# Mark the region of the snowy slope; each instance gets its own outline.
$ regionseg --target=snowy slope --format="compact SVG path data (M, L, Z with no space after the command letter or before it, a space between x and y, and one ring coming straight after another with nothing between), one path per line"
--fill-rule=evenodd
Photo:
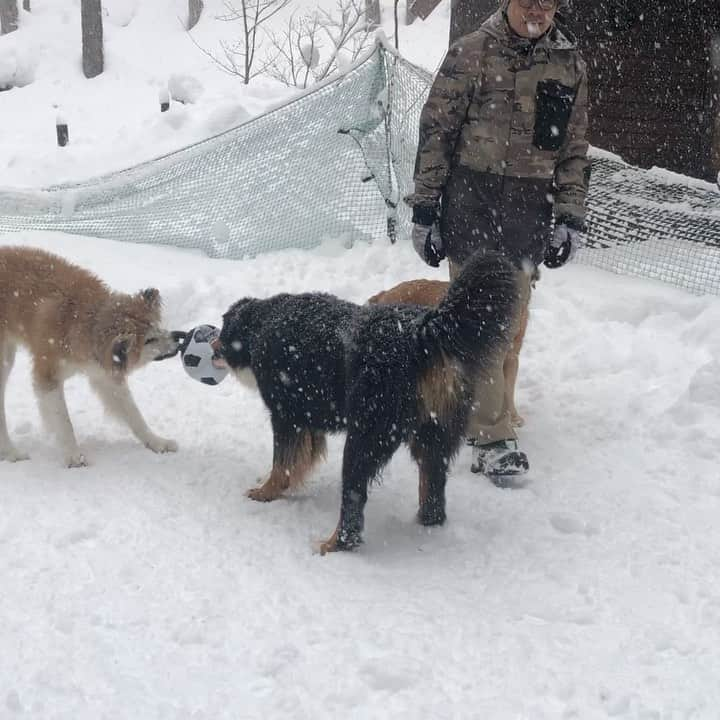
M82 377L68 382L68 402L78 437L92 465L68 471L41 427L31 389L29 358L20 353L6 403L12 436L33 459L0 469L0 719L82 720L439 719L517 720L572 719L713 720L720 717L720 471L720 300L576 265L544 274L533 301L519 379L519 408L528 421L520 436L532 464L526 487L503 491L469 472L470 450L464 447L448 485L448 524L437 530L416 526L417 473L405 451L398 452L368 502L366 544L356 553L320 557L313 548L336 527L342 438L331 441L328 461L292 497L264 506L243 496L269 468L272 451L268 418L259 397L231 379L212 389L189 380L176 360L151 365L130 381L151 428L180 442L179 454L155 457L104 414ZM287 96L288 90L264 79L246 88L220 73L191 43L176 19L185 4L177 0L107 0L107 73L89 82L79 72L79 0L33 0L17 34L0 38L0 69L19 63L35 81L0 95L0 185L38 186L126 167L221 130ZM312 252L286 251L241 262L211 260L190 252L45 233L0 236L0 243L45 247L87 267L121 290L157 285L164 295L167 324L176 329L212 322L239 296L321 289L358 301L403 279L444 276L423 265L408 247L391 247L383 240L346 250L333 241ZM401 29L401 48L407 56L434 70L448 36L445 4L426 22ZM174 72L193 76L202 90L199 101L158 114L157 91ZM228 31L214 19L223 2L210 0L193 37L207 47ZM54 120L60 110L71 124L71 146L55 148Z
M0 186L37 187L60 182L83 179L137 164L229 129L292 95L297 91L261 75L246 86L220 69L202 50L222 58L221 41L231 44L239 39L240 25L217 19L227 14L223 0L207 0L198 25L188 34L181 24L188 2L177 0L106 0L104 30L105 72L89 81L81 73L80 0L33 0L31 13L20 11L20 28L14 33L0 37L0 86L12 82L22 86L0 94ZM409 27L401 26L401 48L408 59L434 69L443 57L448 31L448 8L440 7L426 23L418 21ZM178 84L195 88L195 103L172 102L169 112L160 113L159 91ZM281 33L287 16L320 5L332 11L334 0L295 0L286 12L273 19L275 31ZM57 148L55 126L58 115L69 125L70 145ZM393 35L392 4L384 0L384 31ZM258 52L258 63L265 55L266 43Z

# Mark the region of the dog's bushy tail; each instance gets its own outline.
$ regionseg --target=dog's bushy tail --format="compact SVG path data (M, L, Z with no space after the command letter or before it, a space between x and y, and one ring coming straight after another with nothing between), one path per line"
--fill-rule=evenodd
M519 307L519 292L522 270L499 253L481 251L474 254L463 268L460 274L450 285L446 296L438 307L428 311L421 322L419 336L421 356L433 363L441 353L462 363L472 371L481 368L503 347L509 345Z

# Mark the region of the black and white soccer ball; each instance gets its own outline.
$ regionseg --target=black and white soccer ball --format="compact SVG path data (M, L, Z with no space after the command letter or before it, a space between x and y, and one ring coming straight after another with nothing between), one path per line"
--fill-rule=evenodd
M228 368L225 362L219 358L211 343L219 337L220 329L211 325L199 325L188 332L180 352L183 367L191 378L208 385L217 385L228 375Z

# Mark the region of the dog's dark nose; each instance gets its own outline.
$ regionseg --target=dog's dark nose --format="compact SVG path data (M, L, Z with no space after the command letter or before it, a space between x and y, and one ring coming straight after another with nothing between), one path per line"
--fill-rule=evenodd
M210 342L210 345L214 352L211 361L213 366L218 369L228 368L228 366L223 353L223 345L218 337Z
M171 336L172 340L180 346L184 345L186 341L187 337L187 333L184 331L172 331Z

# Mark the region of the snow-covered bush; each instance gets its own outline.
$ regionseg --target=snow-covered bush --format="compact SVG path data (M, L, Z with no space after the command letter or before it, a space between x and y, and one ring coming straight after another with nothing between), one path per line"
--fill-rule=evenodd
M168 80L168 87L171 97L175 100L184 103L196 103L205 89L198 79L188 74L181 74L177 73L170 76Z
M17 40L19 32L4 36L0 48L0 88L22 87L33 82L35 78L35 70L36 64L32 48L28 47Z
M125 27L129 25L136 13L138 4L137 0L103 0L103 13L108 22L119 27Z

